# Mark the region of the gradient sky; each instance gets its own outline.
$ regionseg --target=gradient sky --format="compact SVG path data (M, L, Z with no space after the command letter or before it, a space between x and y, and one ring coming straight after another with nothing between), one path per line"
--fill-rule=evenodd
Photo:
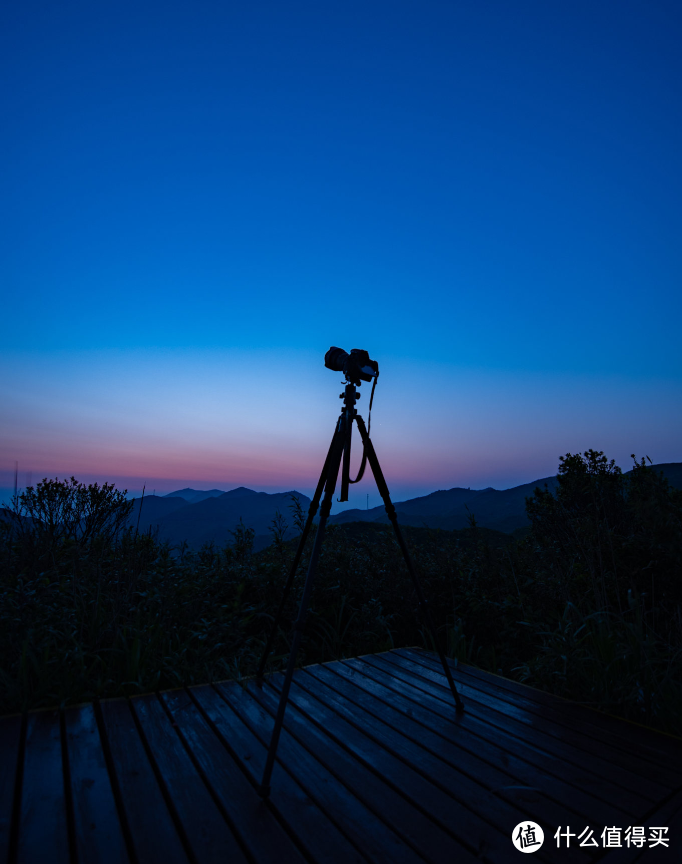
M395 499L455 486L504 488L556 473L559 454L595 447L627 468L631 451L659 462L682 461L682 206L682 6L675 2L356 2L26 2L1 7L0 259L3 323L0 345L0 486L11 486L16 459L20 486L48 475L115 481L131 491L246 486L267 491L314 488L338 413L340 376L322 367L329 345L367 348L382 366L371 430ZM355 487L351 506L380 503L371 479Z

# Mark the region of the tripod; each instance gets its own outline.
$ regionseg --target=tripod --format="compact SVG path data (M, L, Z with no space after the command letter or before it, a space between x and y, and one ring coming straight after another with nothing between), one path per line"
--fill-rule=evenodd
M363 419L356 411L355 404L360 395L355 387L356 379L348 382L339 398L344 398L344 406L341 412L290 571L285 586L281 602L257 672L257 681L262 684L265 667L289 592L292 586L302 553L322 496L324 492L319 521L299 608L286 672L264 771L259 790L260 798L268 798L270 791L270 782L302 633L304 629L311 592L342 459L343 463L340 501L348 501L348 490L349 480L352 423L356 421L363 443L363 464L368 460L411 578L423 616L436 646L451 691L455 701L457 714L465 710L455 686L449 666L437 641L432 618L402 535L384 477Z

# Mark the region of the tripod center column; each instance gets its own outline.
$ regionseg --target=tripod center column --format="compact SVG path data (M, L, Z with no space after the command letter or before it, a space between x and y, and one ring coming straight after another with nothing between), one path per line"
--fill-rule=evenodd
M354 384L348 383L345 387L344 395L343 393L342 396L344 400L344 404L349 413L348 416L350 420L356 415L355 404L358 399L359 399L361 394L357 391Z

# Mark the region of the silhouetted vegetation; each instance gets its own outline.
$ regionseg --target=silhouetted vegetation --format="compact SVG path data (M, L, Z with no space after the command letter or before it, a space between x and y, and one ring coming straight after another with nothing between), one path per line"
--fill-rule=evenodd
M478 527L472 514L469 528L458 531L403 528L448 656L640 722L678 733L682 709L682 494L642 460L626 476L600 452L562 456L556 493L539 489L526 502L532 528L512 536ZM286 540L287 524L300 532L304 516L297 501L271 525L273 545L253 554L253 531L240 523L233 531L233 544L220 548L208 545L195 554L183 546L174 549L127 526L130 503L111 486L87 486L72 481L46 481L20 495L0 523L0 713L4 713L254 674L297 544ZM411 584L390 528L376 523L354 523L328 527L300 662L306 664L412 645L433 647L418 614ZM311 548L307 548L270 663L271 671L283 667Z

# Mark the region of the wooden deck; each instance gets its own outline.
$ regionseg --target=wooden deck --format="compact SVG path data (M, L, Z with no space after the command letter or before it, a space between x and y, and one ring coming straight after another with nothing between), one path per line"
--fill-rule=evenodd
M467 710L457 717L436 657L412 648L296 670L268 803L261 802L255 791L262 772L282 676L272 676L261 689L254 682L208 685L0 719L0 862L37 862L197 862L278 862L382 862L504 862L520 860L510 838L516 824L530 819L542 825L546 839L535 861L682 862L682 741L592 711L470 667L458 666L455 676ZM631 826L668 827L669 846L603 848L601 834L605 826L625 829ZM577 848L578 838L557 850L554 835L559 826L579 834L589 826L599 847Z

